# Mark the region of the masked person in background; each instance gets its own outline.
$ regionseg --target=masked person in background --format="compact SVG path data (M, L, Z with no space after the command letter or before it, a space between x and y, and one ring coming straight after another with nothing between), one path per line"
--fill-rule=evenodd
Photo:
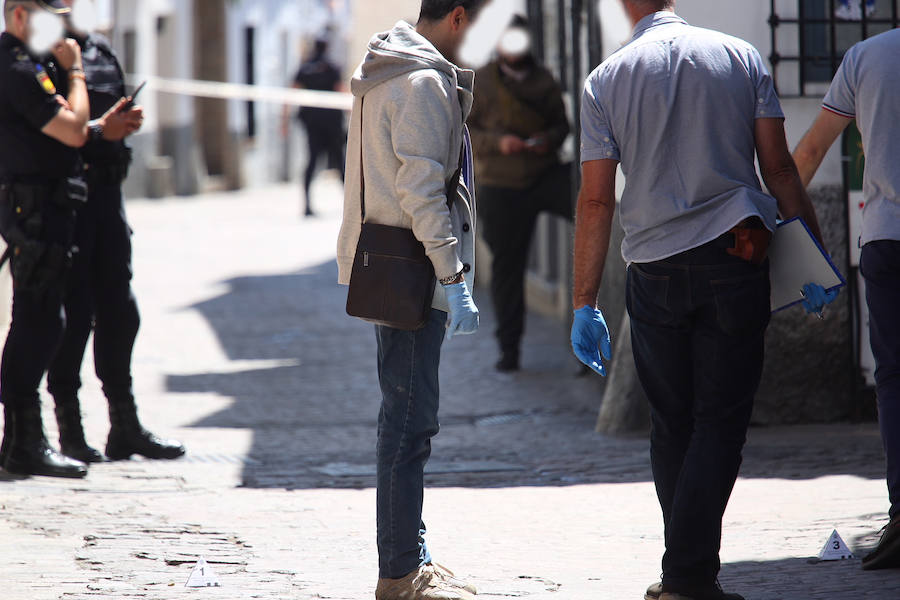
M545 210L571 220L570 165L559 163L558 152L570 130L560 87L549 71L538 63L533 55L526 20L517 17L501 39L495 59L477 72L475 100L469 122L475 155L475 167L483 236L492 252L491 287L500 357L495 367L500 371L514 371L519 369L520 346L525 320L525 276L531 239L538 215Z
M86 192L78 149L86 140L89 115L88 98L80 48L74 40L62 40L63 28L61 16L70 10L62 0L5 0L3 7L6 29L0 36L0 231L7 243L13 281L12 318L0 366L0 398L4 406L4 428L0 462L11 473L83 478L87 471L85 463L62 456L49 446L43 428L38 388L59 341L64 325L62 304L72 252L76 209L85 202Z
M48 390L53 395L62 453L88 463L101 461L104 456L86 443L82 425L78 391L81 385L80 372L86 346L93 325L95 370L108 401L110 428L105 453L110 460L128 459L133 453L156 459L173 459L185 454L184 446L175 441L161 439L144 429L138 418L132 384L131 363L134 344L139 325L138 307L130 283L132 276L131 230L126 219L121 187L131 161L131 150L123 140L141 127L144 111L125 96L123 72L106 38L90 32L94 27L93 0L65 0L64 4L72 7L72 14L66 18L67 35L75 39L81 48L90 104L89 140L81 149L88 189L88 201L79 212L75 232L76 252L64 302L67 322L65 331L48 373Z
M344 149L345 143L344 118L341 110L304 106L299 109L297 116L304 126L307 138L308 150L307 165L304 172L304 216L314 216L310 194L312 182L320 156L326 155L329 168L338 168L343 182L344 174ZM343 87L340 70L328 58L328 40L320 38L315 41L311 59L300 66L292 84L292 88L324 91L338 91ZM287 111L283 117L283 134L287 136Z

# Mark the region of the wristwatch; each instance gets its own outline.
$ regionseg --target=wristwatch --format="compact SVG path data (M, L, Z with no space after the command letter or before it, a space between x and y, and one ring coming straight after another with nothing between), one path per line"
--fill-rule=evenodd
M96 121L89 124L89 141L98 141L103 139L104 130L101 124L97 121Z
M448 285L452 284L455 280L464 275L466 270L464 269L446 278L441 278L439 281L441 285Z

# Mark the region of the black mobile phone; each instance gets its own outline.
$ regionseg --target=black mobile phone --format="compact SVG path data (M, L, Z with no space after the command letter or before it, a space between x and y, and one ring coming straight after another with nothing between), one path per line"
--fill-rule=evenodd
M124 104L120 110L124 111L130 109L134 106L134 102L136 98L140 92L146 85L147 81L145 80L136 88L130 96L128 101Z

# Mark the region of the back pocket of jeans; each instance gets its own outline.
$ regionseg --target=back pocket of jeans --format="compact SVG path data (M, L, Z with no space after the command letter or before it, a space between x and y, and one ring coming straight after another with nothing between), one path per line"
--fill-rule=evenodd
M670 277L666 275L653 273L651 268L633 262L628 268L626 280L626 307L630 317L634 320L639 320L644 322L662 324L671 320L671 311L668 304L668 297Z
M710 281L715 300L717 320L721 329L726 333L736 335L756 332L767 327L770 317L770 286L767 268L760 268L751 273L731 278Z

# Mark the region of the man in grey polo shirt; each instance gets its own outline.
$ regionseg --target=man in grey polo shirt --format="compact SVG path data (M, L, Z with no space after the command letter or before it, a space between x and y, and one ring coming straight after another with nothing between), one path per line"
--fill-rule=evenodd
M674 0L622 0L635 29L632 41L597 68L587 79L582 100L582 183L576 220L573 347L578 358L602 374L610 352L610 335L596 301L609 244L617 165L627 177L619 215L626 235L621 248L627 264L626 305L631 317L633 350L639 378L651 405L651 464L666 531L662 582L647 589L648 600L739 600L742 596L724 593L717 583L722 518L738 472L755 393L762 372L764 335L770 315L768 265L764 254L779 211L786 218L802 216L821 242L815 212L801 184L785 140L782 111L771 80L757 51L747 42L713 31L694 28L673 13ZM754 166L754 151L758 156L763 177L773 197L762 191ZM823 293L809 308L815 310L827 299Z
M863 186L865 202L860 243L862 248L860 270L865 280L871 345L876 362L875 374L879 420L887 461L887 480L890 504L890 521L877 548L863 559L863 569L900 567L900 162L900 69L896 66L900 52L900 29L894 29L859 43L847 52L826 96L820 114L793 154L803 182L808 185L827 151L842 131L855 119L861 132L866 159Z

